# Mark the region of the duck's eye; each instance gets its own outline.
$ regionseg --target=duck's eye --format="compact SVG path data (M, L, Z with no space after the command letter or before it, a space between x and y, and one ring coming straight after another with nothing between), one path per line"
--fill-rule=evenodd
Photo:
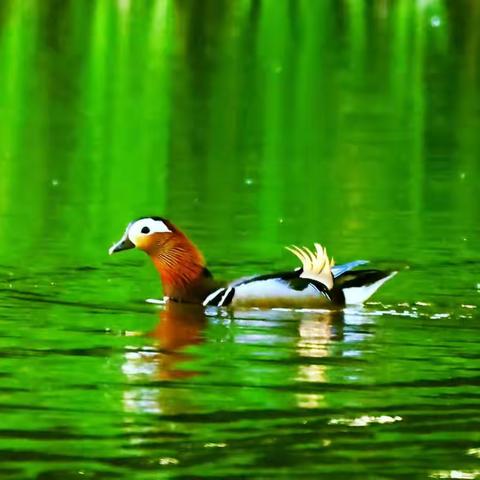
M146 226L142 228L141 231L142 234L146 234L150 233L150 231L149 227Z

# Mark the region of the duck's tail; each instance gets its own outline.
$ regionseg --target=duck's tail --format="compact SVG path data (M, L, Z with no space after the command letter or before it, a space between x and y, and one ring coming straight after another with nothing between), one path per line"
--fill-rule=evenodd
M369 298L387 281L395 276L399 272L395 271L383 271L370 269L368 270L347 271L335 278L335 288L340 288L344 294L346 304L359 304L363 303Z

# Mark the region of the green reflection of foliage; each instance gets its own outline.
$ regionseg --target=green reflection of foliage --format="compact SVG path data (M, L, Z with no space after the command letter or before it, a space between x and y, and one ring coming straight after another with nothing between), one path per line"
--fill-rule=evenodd
M49 237L45 244L71 250L71 241L78 244L73 255L102 258L96 244L108 244L128 220L141 214L162 213L173 218L204 245L209 258L278 258L281 244L321 240L342 256L390 257L392 249L405 248L404 256L412 256L430 235L424 230L425 212L450 210L458 229L477 218L477 210L469 200L475 189L477 135L467 126L477 121L470 106L477 93L475 61L479 38L474 33L478 10L474 1L462 10L442 1L394 2L332 2L251 1L239 2L131 1L63 2L59 8L35 1L4 2L0 8L1 166L1 211L28 214L37 239ZM443 175L465 179L440 192L434 189L433 179ZM460 39L450 21L456 16L468 19ZM453 160L447 165L435 161L439 147ZM6 228L2 228L3 242L11 241ZM32 250L26 235L21 248ZM398 239L410 237L409 247ZM24 201L16 202L20 190Z

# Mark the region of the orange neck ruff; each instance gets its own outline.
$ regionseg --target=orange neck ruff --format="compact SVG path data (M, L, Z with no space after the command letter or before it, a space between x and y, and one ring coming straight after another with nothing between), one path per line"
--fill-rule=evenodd
M147 251L160 275L166 297L179 298L192 296L192 291L201 286L201 282L204 277L205 261L202 254L192 242L180 232L175 232L152 246Z

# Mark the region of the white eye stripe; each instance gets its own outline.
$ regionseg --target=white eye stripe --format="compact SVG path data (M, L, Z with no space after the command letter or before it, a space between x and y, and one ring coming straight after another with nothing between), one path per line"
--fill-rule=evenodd
M139 220L135 222L129 227L128 232L128 238L135 244L135 239L142 235L148 235L154 233L161 233L172 232L163 221L159 220L155 220L151 218L145 218Z

